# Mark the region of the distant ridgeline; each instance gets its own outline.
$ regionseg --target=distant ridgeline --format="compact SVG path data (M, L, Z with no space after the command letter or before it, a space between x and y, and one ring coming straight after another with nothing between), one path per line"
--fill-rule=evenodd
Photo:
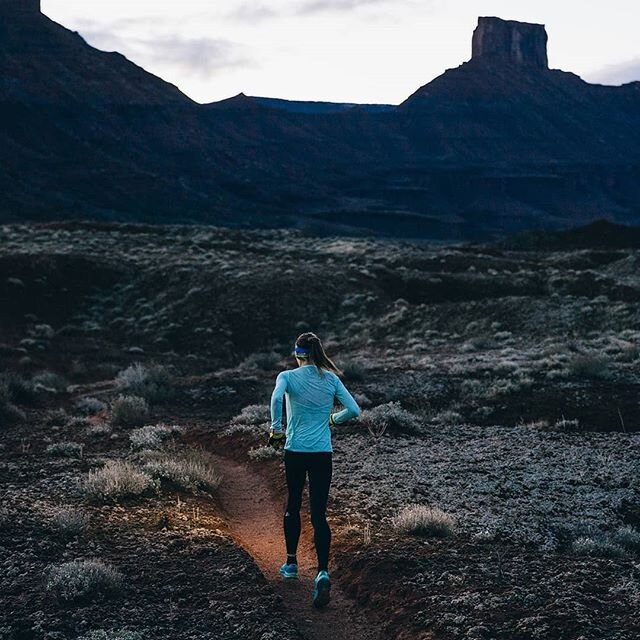
M292 226L319 233L375 233L437 239L481 239L527 229L562 228L601 218L624 224L640 224L640 82L614 87L587 84L574 74L548 68L545 26L482 16L473 35L471 60L425 84L400 105L362 105L296 101L241 95L214 104L198 105L173 86L115 53L97 51L79 36L42 15L38 0L0 0L0 221L50 220L74 218L162 223L206 223L244 227Z

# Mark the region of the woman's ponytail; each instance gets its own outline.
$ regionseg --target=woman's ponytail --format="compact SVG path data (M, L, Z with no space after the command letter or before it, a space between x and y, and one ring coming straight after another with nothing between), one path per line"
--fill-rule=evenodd
M300 335L296 341L296 346L309 351L309 358L313 364L317 366L320 371L323 369L332 371L338 375L342 375L341 371L333 361L328 357L318 336L312 332L308 332Z

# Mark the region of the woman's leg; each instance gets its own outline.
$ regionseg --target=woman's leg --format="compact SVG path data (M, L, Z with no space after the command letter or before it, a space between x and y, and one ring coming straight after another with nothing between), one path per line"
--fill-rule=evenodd
M297 454L294 452L285 451L284 464L285 462L285 473L288 490L288 496L286 508L284 516L284 531L288 560L296 555L301 530L300 513L303 492L306 476L306 466L303 458L304 454Z
M318 558L318 571L328 571L328 562L331 539L331 532L326 517L326 510L332 474L332 453L315 453L310 455L309 468L309 492L311 519L314 529L314 541Z

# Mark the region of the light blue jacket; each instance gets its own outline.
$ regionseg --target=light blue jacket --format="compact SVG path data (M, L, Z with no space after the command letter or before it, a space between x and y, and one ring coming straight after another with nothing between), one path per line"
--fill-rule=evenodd
M333 415L334 423L338 424L360 415L360 408L337 375L333 372L318 368L314 365L303 365L296 369L282 372L277 376L276 385L271 397L271 418L273 431L282 432L282 421L283 397L286 397L287 421L285 449L297 452L332 452L331 435L329 420L336 399L343 405L344 409Z

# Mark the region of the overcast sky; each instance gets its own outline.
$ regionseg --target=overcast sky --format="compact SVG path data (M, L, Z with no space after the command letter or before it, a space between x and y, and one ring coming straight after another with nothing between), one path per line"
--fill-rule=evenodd
M549 36L550 66L575 72L588 81L617 84L640 78L640 50L638 35L640 20L639 0L457 0L155 0L42 0L42 12L69 28L79 31L89 43L103 50L117 50L141 66L175 84L200 103L218 100L243 92L250 95L296 99L353 102L399 103L424 83L470 58L472 33L479 15L496 15L503 18L545 23Z

